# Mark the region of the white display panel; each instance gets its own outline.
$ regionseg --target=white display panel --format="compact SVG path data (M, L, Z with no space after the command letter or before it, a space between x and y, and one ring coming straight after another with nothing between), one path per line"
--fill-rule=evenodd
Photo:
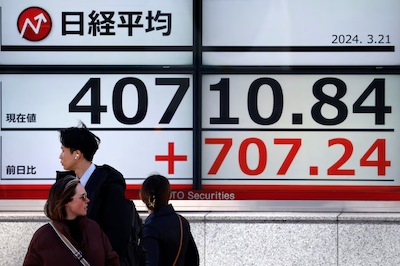
M246 75L207 75L203 77L202 158L202 185L304 185L369 186L400 186L400 169L397 163L400 159L400 114L397 106L400 102L400 75Z
M127 184L142 184L145 178L153 173L159 173L169 178L171 184L192 184L193 159L192 138L192 131L181 131L177 132L167 131L93 131L101 140L99 150L95 155L93 161L96 165L108 164L115 168L123 174ZM21 184L53 184L55 179L56 171L64 171L59 158L61 151L58 131L33 131L23 132L17 132L2 132L2 147L1 151L2 157L2 168L0 185ZM182 156L182 160L173 162L173 169L166 160L156 160L156 156L165 156L172 155L169 151L169 143L173 143L173 155Z
M192 58L193 12L192 1L179 0L155 1L129 1L125 0L107 1L69 1L65 2L43 1L12 1L0 0L1 40L0 64L11 65L69 65L73 64L114 65L161 65L192 64Z
M396 0L357 0L349 1L345 0L331 1L309 0L296 1L252 0L245 1L233 0L203 0L203 65L234 65L241 66L246 65L263 66L302 65L321 65L325 66L344 65L368 65L377 66L400 65L400 18L399 14L400 2Z
M169 75L153 74L137 75L133 74L97 75L0 75L1 93L1 177L0 184L53 184L56 170L63 170L58 157L61 152L57 129L77 126L80 120L97 135L101 138L100 147L93 160L95 164L109 164L123 173L128 184L141 184L148 175L155 172L165 175L171 180L171 184L192 184L193 166L193 134L192 79L190 75ZM95 112L97 106L101 111ZM98 104L96 98L100 99Z
M61 128L75 125L80 119L93 128L109 128L122 129L145 128L192 128L192 86L191 75L184 74L180 75L150 74L108 74L70 75L0 75L0 80L2 84L2 129L8 129L15 128L20 129ZM95 111L97 96L100 100L99 105L100 111ZM92 106L92 110L80 110ZM163 119L166 113L170 114ZM33 121L29 120L34 116Z

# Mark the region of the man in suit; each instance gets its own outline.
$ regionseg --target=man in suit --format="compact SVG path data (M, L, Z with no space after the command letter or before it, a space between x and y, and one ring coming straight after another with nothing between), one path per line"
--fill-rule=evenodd
M131 229L130 225L131 219L128 215L132 213L127 208L125 193L126 185L125 180L122 174L110 166L106 165L98 166L92 162L94 155L99 148L100 138L95 135L87 129L82 122L80 127L72 127L60 130L61 153L59 157L64 168L67 171L57 172L57 180L68 174L72 174L77 176L87 192L90 200L88 207L87 217L97 222L101 227L109 239L112 246L119 256L122 265L127 253Z

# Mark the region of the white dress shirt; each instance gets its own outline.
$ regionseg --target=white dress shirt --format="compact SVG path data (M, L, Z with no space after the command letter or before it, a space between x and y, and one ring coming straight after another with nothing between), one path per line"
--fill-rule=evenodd
M80 179L81 184L85 187L90 177L93 173L95 171L96 167L92 162L91 164L87 170L85 172Z

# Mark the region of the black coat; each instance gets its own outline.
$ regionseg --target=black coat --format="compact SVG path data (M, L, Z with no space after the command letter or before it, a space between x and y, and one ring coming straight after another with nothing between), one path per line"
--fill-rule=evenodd
M128 246L131 227L130 226L131 217L128 216L132 213L127 208L125 193L126 184L122 174L113 168L107 165L96 166L96 169L89 179L85 187L90 201L88 207L87 217L97 222L107 236L113 248L117 253L121 261L123 260L126 255ZM61 178L69 174L75 175L75 173L71 171L65 171L61 172L57 172L57 179Z
M149 215L145 221L143 228L142 246L145 257L145 265L158 266L172 266L178 252L180 243L181 232L179 219L172 206L173 205L163 205ZM190 230L190 226L188 222L184 217L180 216L182 221L183 229L183 242L180 254L176 266L195 266L199 265L199 256L197 248Z

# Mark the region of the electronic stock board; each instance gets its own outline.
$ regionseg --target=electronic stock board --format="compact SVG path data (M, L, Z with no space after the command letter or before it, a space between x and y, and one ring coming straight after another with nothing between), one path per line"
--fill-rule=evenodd
M327 199L396 200L396 192L400 187L400 51L400 2L396 0L319 1L315 0L291 1L226 0L180 1L68 1L61 3L50 1L0 1L1 32L0 73L1 109L1 162L0 197L4 199L23 198L45 198L47 189L54 181L56 170L63 170L58 158L60 151L58 129L77 125L81 120L102 140L94 160L95 164L110 164L124 174L132 198L137 197L137 190L148 175L157 172L168 177L174 190L173 199L206 200Z

